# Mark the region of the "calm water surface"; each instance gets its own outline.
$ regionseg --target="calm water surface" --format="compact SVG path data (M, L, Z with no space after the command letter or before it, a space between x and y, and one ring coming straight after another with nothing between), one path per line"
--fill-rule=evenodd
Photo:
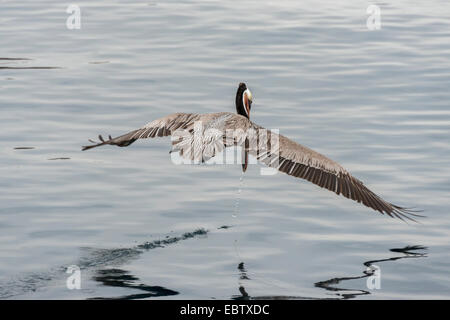
M380 1L382 30L368 31L366 7L373 2L350 1L228 1L75 1L81 7L81 30L66 29L67 5L57 1L0 1L0 297L18 299L161 298L165 299L256 298L415 299L450 298L450 196L450 3L446 1ZM176 166L169 160L170 138L138 142L127 148L106 147L82 153L79 148L100 133L118 135L172 112L207 112L234 111L234 91L241 80L247 82L254 95L252 119L336 160L389 202L423 209L427 217L421 224L408 224L386 217L349 200L287 175L260 176L258 166L251 166L240 183L241 171L239 165L215 166ZM81 290L66 289L66 267L75 264L81 268ZM381 269L381 289L368 289L365 271L373 264Z

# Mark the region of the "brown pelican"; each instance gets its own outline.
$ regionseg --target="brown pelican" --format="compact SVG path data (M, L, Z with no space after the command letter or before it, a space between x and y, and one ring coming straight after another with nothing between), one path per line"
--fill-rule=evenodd
M114 145L122 147L128 146L139 139L168 136L172 135L173 151L178 151L183 157L198 159L202 162L212 157L225 148L237 145L243 147L245 160L243 164L243 171L247 170L248 154L253 155L259 162L292 176L302 178L345 197L363 204L383 214L402 219L406 218L415 221L411 216L418 216L413 210L397 206L384 200L366 187L362 182L354 177L338 163L311 149L295 142L282 135L277 134L250 121L250 114L252 103L252 95L245 83L240 83L237 90L236 99L236 108L237 114L226 112L204 114L184 113L175 113L153 121L140 128L115 138L105 139L99 134L100 142L91 141L94 145L84 146L81 150L85 150L104 145ZM265 148L260 147L260 136L249 133L266 131L270 142L275 136L278 146L269 146ZM213 129L211 133L196 141L194 130L197 123L201 123L203 132L207 129ZM233 131L231 140L224 132Z

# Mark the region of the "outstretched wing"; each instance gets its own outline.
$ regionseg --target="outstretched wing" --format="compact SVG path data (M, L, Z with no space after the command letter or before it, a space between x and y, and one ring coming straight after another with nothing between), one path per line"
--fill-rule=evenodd
M110 137L106 140L99 134L99 142L90 141L95 144L82 147L82 151L104 145L114 145L122 147L128 146L139 139L168 136L178 129L186 129L193 126L194 123L201 115L190 113L175 113L165 117L155 120L140 128L115 138Z
M265 164L289 175L307 180L321 187L363 204L383 214L402 219L406 218L415 221L411 216L421 217L412 210L395 205L384 200L366 187L362 182L354 177L340 165L336 162L313 150L255 124L244 117L236 114L226 113L204 114L176 113L151 122L141 128L118 137L106 140L99 136L100 142L81 148L85 150L104 145L116 145L122 147L127 146L139 139L172 135L176 130L186 130L192 134L195 121L202 121L208 129L217 129L224 134L204 135L202 140L198 142L190 136L188 138L182 137L172 142L175 147L173 151L179 151L184 158L198 159L202 162L228 147L235 145L245 146L247 152L255 156L257 160ZM232 140L227 134L232 131Z
M336 162L313 150L297 143L282 135L279 135L253 123L250 128L258 133L262 130L267 131L267 137L269 148L261 149L256 141L250 140L249 147L250 145L249 153L253 155L261 162L280 171L292 176L305 179L321 187L363 204L383 214L387 214L392 217L396 217L401 219L406 218L415 221L411 216L421 216L414 213L415 211L395 205L384 200L369 189L359 180L353 176L340 165ZM277 147L270 141L277 141ZM249 135L248 138L256 135ZM261 136L260 133L255 136Z

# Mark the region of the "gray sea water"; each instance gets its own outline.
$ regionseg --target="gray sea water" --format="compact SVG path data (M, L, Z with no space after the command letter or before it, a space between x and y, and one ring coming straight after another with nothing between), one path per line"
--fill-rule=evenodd
M73 1L81 8L81 29L66 28L68 2L55 1L1 1L0 11L0 299L79 299L106 298L211 299L292 298L363 299L450 299L450 19L449 1L246 1ZM190 166L171 163L169 137L137 142L127 148L105 147L82 153L80 147L99 134L120 135L171 112L234 112L234 97L238 82L246 82L253 92L252 120L266 128L279 129L281 133L336 160L385 199L396 204L422 209L427 218L409 224L383 216L361 205L306 182L283 174L260 176L259 166L251 166L242 178L240 165ZM381 30L368 30L366 9L371 3L380 6ZM81 289L68 290L66 267L76 264L81 270ZM367 287L368 267L379 266L380 288Z

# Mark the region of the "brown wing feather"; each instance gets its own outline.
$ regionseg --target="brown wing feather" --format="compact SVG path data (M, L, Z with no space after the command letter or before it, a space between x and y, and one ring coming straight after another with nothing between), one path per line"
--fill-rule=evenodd
M175 113L153 121L139 129L132 131L120 136L106 140L101 136L99 136L100 142L92 145L82 147L82 151L104 145L115 145L120 147L124 147L128 146L139 139L168 136L178 129L183 129L193 125L194 121L199 118L199 114L185 113Z
M259 160L269 166L277 168L280 171L292 176L305 179L321 187L363 204L381 213L404 220L404 218L415 221L411 216L423 217L415 213L413 210L397 206L384 200L369 189L359 180L354 177L336 162L313 150L299 144L291 140L284 136L271 132L270 135L277 135L279 139L279 148L277 150L279 154L277 162L273 163L273 158L276 154L268 154L254 148L249 152ZM265 128L252 123L251 128L257 131ZM257 146L254 140L251 146Z

